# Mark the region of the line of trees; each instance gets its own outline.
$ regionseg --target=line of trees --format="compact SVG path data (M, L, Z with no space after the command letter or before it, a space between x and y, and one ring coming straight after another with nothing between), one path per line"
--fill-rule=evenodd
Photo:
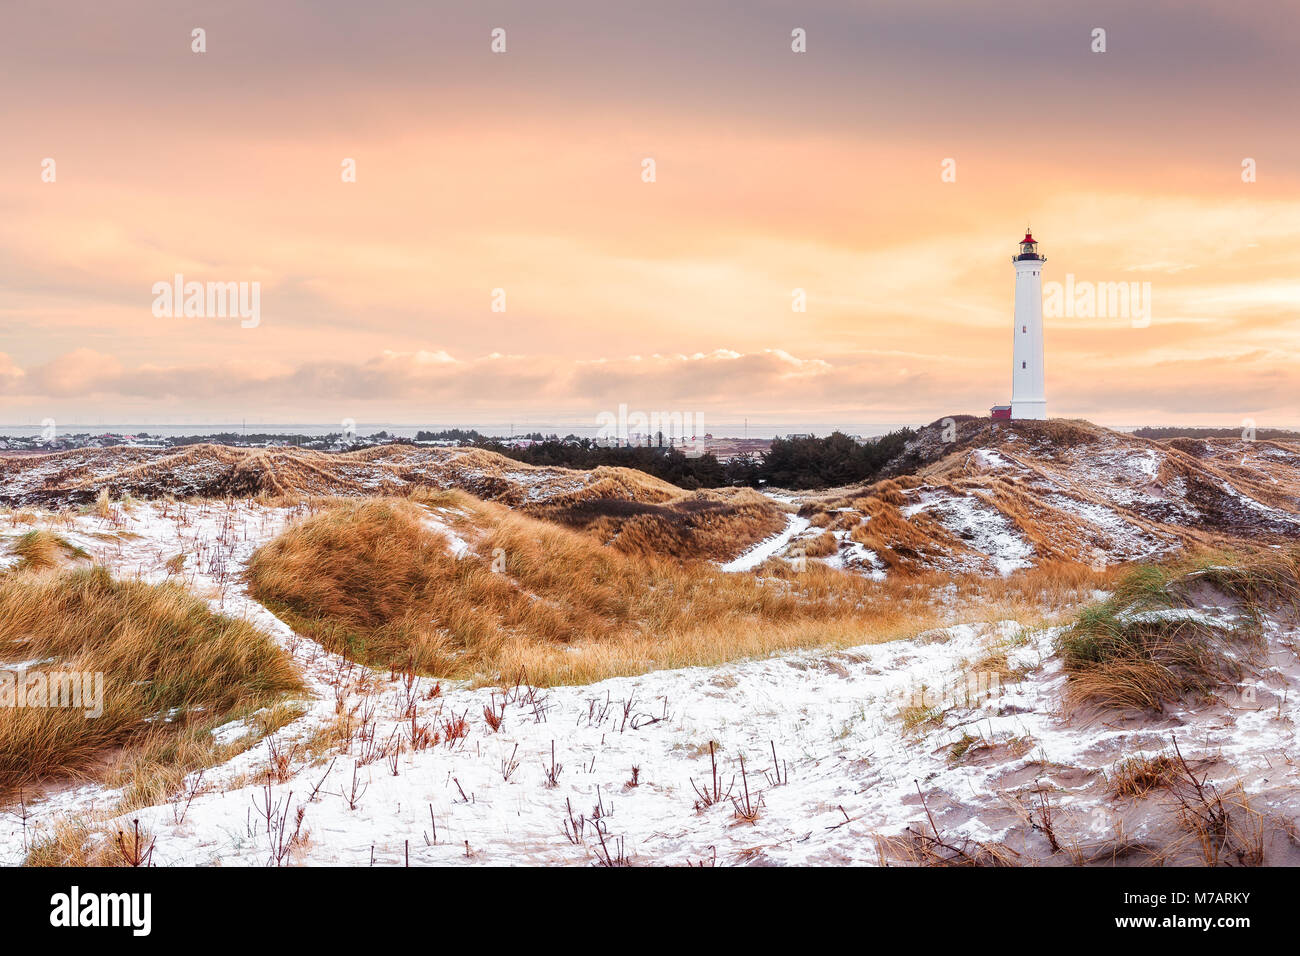
M1218 438L1244 439L1249 432L1249 428L1235 427L1220 428L1200 427L1186 427L1169 426L1165 427L1144 427L1136 429L1133 433L1136 437L1151 439L1191 438L1195 439ZM1252 436L1258 439L1268 439L1293 440L1300 439L1300 432L1274 428L1257 428Z
M691 458L678 449L654 447L605 447L588 438L575 441L548 440L528 447L512 447L496 440L480 440L475 445L532 465L590 469L604 465L634 468L689 490L738 485L753 487L770 486L802 490L873 481L885 466L903 453L906 443L916 435L915 430L904 428L863 444L838 431L826 437L774 439L766 454L736 456L723 462L711 453Z

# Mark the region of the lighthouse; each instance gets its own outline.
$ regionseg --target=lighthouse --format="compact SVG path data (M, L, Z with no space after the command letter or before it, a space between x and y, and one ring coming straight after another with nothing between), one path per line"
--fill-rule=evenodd
M1036 242L1029 228L1020 244L1020 252L1012 260L1015 270L1012 395L1010 413L1012 419L1046 419L1041 269L1047 258L1038 253Z

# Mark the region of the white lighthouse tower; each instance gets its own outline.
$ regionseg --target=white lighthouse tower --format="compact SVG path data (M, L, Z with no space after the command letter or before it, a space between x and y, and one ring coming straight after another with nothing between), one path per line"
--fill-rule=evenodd
M1036 242L1028 228L1020 246L1020 253L1012 258L1016 274L1015 285L1012 395L1010 413L1012 419L1046 419L1041 273L1046 257L1038 254Z

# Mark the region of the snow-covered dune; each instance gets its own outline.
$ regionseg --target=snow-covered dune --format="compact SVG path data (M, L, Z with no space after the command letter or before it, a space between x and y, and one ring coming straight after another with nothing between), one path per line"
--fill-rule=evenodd
M419 678L412 685L347 663L291 629L247 595L238 571L256 547L273 537L295 513L245 502L177 511L177 505L141 505L111 520L86 515L61 524L61 532L121 574L163 580L167 558L181 551L197 555L184 582L227 613L248 619L277 639L303 670L310 690L302 716L219 767L208 769L192 794L130 814L155 835L158 864L265 865L278 835L256 808L270 806L291 822L302 810L301 843L286 863L419 864L758 863L880 863L887 838L926 830L931 816L948 841L995 845L1025 861L1065 862L1035 824L1035 809L1050 792L1057 836L1085 847L1166 839L1172 814L1157 803L1133 805L1115 799L1106 780L1116 762L1135 753L1167 750L1175 733L1186 754L1218 781L1242 780L1262 813L1294 817L1300 809L1295 767L1289 757L1300 707L1294 623L1270 619L1268 667L1212 704L1187 704L1156 718L1101 721L1063 708L1064 673L1053 653L1054 631L1026 631L1013 622L954 625L904 641L837 651L799 651L712 667L662 671L567 688L473 688ZM13 814L0 817L0 861L19 863L25 847L64 817L111 819L118 792L90 784L28 797L26 824ZM407 739L411 726L426 727L442 739L423 749L387 746ZM785 533L745 557L757 563L807 525L794 517ZM291 757L284 773L268 779L272 748ZM354 714L351 736L330 736L338 713ZM217 731L232 741L247 730L238 724ZM449 516L432 510L429 520L444 529Z

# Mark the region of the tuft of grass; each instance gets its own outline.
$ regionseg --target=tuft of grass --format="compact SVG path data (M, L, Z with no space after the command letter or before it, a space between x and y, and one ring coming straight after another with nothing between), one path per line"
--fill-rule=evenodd
M138 821L117 824L72 817L64 817L57 820L49 831L35 839L29 849L22 865L32 867L131 867L152 865L152 851L156 839L148 829L139 826Z
M1106 605L1085 610L1074 625L1058 638L1058 647L1071 678L1070 689L1075 699L1096 701L1108 706L1162 710L1163 704L1189 693L1207 693L1222 684L1239 680L1243 672L1242 664L1229 650L1234 641L1249 635L1199 618L1155 618L1127 616Z
M910 731L933 724L937 724L942 720L943 712L939 707L929 707L919 704L914 704L902 708L899 713L905 731Z
M21 570L44 570L58 566L63 555L73 559L89 559L89 554L83 549L70 543L63 537L45 529L35 529L20 536L13 546L13 551L21 560L17 568Z
M795 546L803 549L804 556L808 558L818 558L831 556L838 552L839 544L838 540L830 531L824 531L823 533L814 537L799 540Z
M586 532L598 541L626 554L724 560L734 557L756 542L782 531L786 524L786 514L766 497L750 489L713 489L684 493L670 486L620 476L617 482L607 476L573 493L555 496L542 503L523 507L522 513ZM596 469L598 474L616 469Z
M102 487L99 492L91 509L91 513L101 518L107 519L111 517L113 512L111 496L107 487Z
M972 735L968 732L963 732L962 736L949 745L949 754L950 764L960 762L965 756L973 750L985 749L989 745L983 738Z
M1186 563L1185 588L1189 590L1200 584L1236 599L1252 614L1258 614L1265 608L1282 606L1293 611L1300 610L1300 547L1287 550L1268 550L1239 555L1212 553L1193 556Z
M177 728L168 725L146 732L129 747L117 751L106 760L103 778L106 785L123 791L116 813L124 813L162 804L183 788L186 777L193 772L224 763L302 715L304 711L300 703L282 700L269 707L259 707L256 702L212 716L201 715ZM211 732L223 724L243 718L249 725L249 733L225 744L217 744Z
M1180 775L1180 767L1175 757L1167 754L1140 755L1124 759L1115 766L1111 776L1110 787L1116 795L1140 798L1154 790L1171 787Z
M1216 566L1214 577L1186 562L1167 567L1143 566L1132 569L1119 581L1108 600L1081 610L1073 624L1059 635L1056 645L1070 679L1070 694L1077 700L1090 700L1110 707L1161 710L1164 704L1190 693L1207 694L1222 684L1239 681L1263 643L1257 600L1274 593L1288 581L1279 571L1279 583L1266 587L1256 557L1231 558L1237 564ZM1196 610L1195 589L1207 584L1240 602L1240 613L1231 621Z
M294 526L255 554L248 567L252 594L286 616L293 626L354 659L371 665L410 666L436 675L493 681L526 675L535 684L578 678L565 650L579 644L611 654L626 668L628 657L669 656L687 645L745 643L745 634L769 628L799 633L793 641L828 640L856 619L864 581L823 571L770 588L748 575L726 575L710 565L620 552L603 546L587 535L466 499L462 507L476 507L484 529L472 555L458 559L449 552L444 535L428 525L428 512L415 502L391 499L343 502Z
M86 774L112 754L182 732L196 721L211 722L253 705L273 704L285 694L301 690L301 682L287 655L268 637L248 623L213 613L206 603L176 585L116 580L99 566L55 574L15 573L0 579L0 659L41 657L41 670L52 682L57 674L102 674L102 715L86 717L93 705L83 700L81 706L0 708L0 795L50 777ZM7 687L13 693L23 692L26 680L21 672Z

